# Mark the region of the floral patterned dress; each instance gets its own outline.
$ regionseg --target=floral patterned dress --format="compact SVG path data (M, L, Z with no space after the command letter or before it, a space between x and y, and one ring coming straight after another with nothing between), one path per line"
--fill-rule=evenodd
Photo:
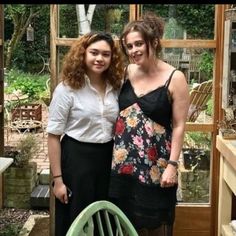
M170 155L172 131L172 105L168 87L175 69L171 74L165 85L159 87L143 96L139 97L135 94L133 87L127 78L121 90L119 101L120 112L116 123L111 174L110 193L111 200L121 208L127 215L136 228L156 228L163 223L172 224L174 220L174 210L176 202L176 194L177 186L166 188L160 188L160 179L167 165L167 161Z

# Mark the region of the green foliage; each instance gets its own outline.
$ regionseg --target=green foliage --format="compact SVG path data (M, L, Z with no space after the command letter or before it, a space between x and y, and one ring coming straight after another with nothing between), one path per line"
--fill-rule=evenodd
M164 38L169 39L181 39L183 35L183 28L180 26L178 24L176 20L177 19L172 18L171 17L167 23L166 22L165 29Z
M209 80L213 78L213 62L214 56L212 52L210 51L205 51L201 54L201 58L199 67L200 71L204 73L204 75L206 78L206 80Z
M179 4L177 5L176 6L176 16L178 23L184 27L187 31L188 35L191 35L191 38L206 39L212 39L214 35L214 13L215 5L213 4Z
M199 131L195 132L191 132L189 131L185 133L185 143L186 143L188 147L195 148L202 148L209 149L211 145L211 137L210 133L202 132Z
M18 236L21 229L23 225L19 224L21 223L16 223L14 224L10 224L6 225L2 230L1 228L1 232L0 235L3 236Z
M215 5L213 4L156 4L143 4L143 12L147 11L151 11L164 18L166 22L171 17L175 18L179 26L186 30L189 38L208 39L212 39L214 35L214 11Z
M12 69L7 73L6 78L7 87L5 87L5 92L8 93L12 93L12 92L17 90L21 90L23 94L27 94L31 99L38 99L41 93L45 90L46 90L46 82L48 78L48 75L33 75L29 73L25 73L18 70Z
M175 29L175 38L180 38L183 30L186 30L189 38L197 38L212 39L214 34L214 4L143 4L142 6L143 12L148 11L152 11L164 18L168 25L168 19L173 18L176 20ZM13 64L15 68L18 68L26 72L35 73L39 72L43 68L42 60L39 54L46 59L50 57L50 46L49 42L50 32L50 4L33 5L34 9L40 9L38 16L33 19L31 23L34 29L35 39L33 42L27 42L25 34L20 43L15 49L13 53ZM106 31L110 29L111 33L119 36L124 26L129 20L129 4L102 4L96 6L92 23L92 30L101 31ZM75 4L60 4L59 38L63 36L75 38L78 37L78 29ZM6 47L12 35L13 29L13 15L18 16L22 15L24 11L30 11L31 4L6 4L4 10L5 23L4 32L5 41L4 48L4 54L6 57ZM106 15L108 15L109 9L114 11L114 22L106 22ZM169 33L174 32L169 29ZM86 4L86 9L88 8L88 4Z
M128 23L129 15L129 5L106 4L100 4L102 5L97 5L95 10L91 27L93 31L103 31L112 33L114 35L119 36L121 33L125 24Z
M207 107L206 112L207 115L212 116L213 114L213 98L211 97L207 103Z
M61 37L65 36L68 38L77 38L79 34L78 29L77 21L76 10L75 4L63 4L59 5L59 10L60 14L59 35Z
M13 31L13 18L15 22L25 20L29 16L30 8L32 8L34 12L38 12L38 15L33 18L30 23L34 29L34 41L30 42L26 41L26 34L24 34L20 42L16 46L13 51L12 59L13 67L18 68L24 71L35 73L39 72L42 68L43 64L41 59L38 54L42 55L43 57L48 58L50 53L49 37L50 33L50 17L49 4L34 5L33 7L29 4L7 4L5 8L4 15L7 24L4 28L6 46L5 44L4 49L5 62L6 60L7 51L7 46L9 42L12 37Z

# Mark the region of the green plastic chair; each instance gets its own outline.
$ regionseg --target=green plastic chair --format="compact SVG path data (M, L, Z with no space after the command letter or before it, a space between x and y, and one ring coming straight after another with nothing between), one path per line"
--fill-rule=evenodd
M71 225L66 235L67 236L93 236L94 228L94 224L97 223L99 234L101 236L107 236L107 235L112 236L138 236L137 232L129 220L126 216L117 206L112 203L108 201L97 201L92 203L83 210L75 219ZM114 230L117 231L113 234L111 223L111 218L114 218L115 225L116 229ZM105 220L101 221L103 216ZM105 235L104 231L108 233Z

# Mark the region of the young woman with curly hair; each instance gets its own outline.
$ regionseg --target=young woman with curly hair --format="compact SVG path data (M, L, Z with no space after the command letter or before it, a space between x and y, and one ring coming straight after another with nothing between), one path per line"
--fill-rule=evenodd
M69 227L78 214L88 205L93 202L99 200L106 200L108 196L108 189L111 165L113 142L113 134L114 126L119 110L117 101L124 70L121 56L110 34L104 33L88 33L77 40L72 46L64 59L61 75L61 81L55 89L49 109L49 117L47 129L48 135L48 152L54 185L53 192L56 198L55 209L55 236L65 236Z

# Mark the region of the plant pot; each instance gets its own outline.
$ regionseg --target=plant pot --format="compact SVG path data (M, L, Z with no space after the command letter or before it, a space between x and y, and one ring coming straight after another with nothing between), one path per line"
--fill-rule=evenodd
M224 129L222 128L218 131L220 131L220 135L225 139L236 139L236 131L233 129Z
M188 148L184 149L183 150L183 160L185 169L191 170L193 168L197 170L209 170L210 166L210 152L209 150L201 149L195 149L191 148L187 149Z
M37 163L35 162L30 162L27 166L19 167L10 166L4 173L3 175L4 179L4 206L6 207L23 208L27 209L30 208L30 199L31 193L33 189L36 185L38 179L37 174Z

